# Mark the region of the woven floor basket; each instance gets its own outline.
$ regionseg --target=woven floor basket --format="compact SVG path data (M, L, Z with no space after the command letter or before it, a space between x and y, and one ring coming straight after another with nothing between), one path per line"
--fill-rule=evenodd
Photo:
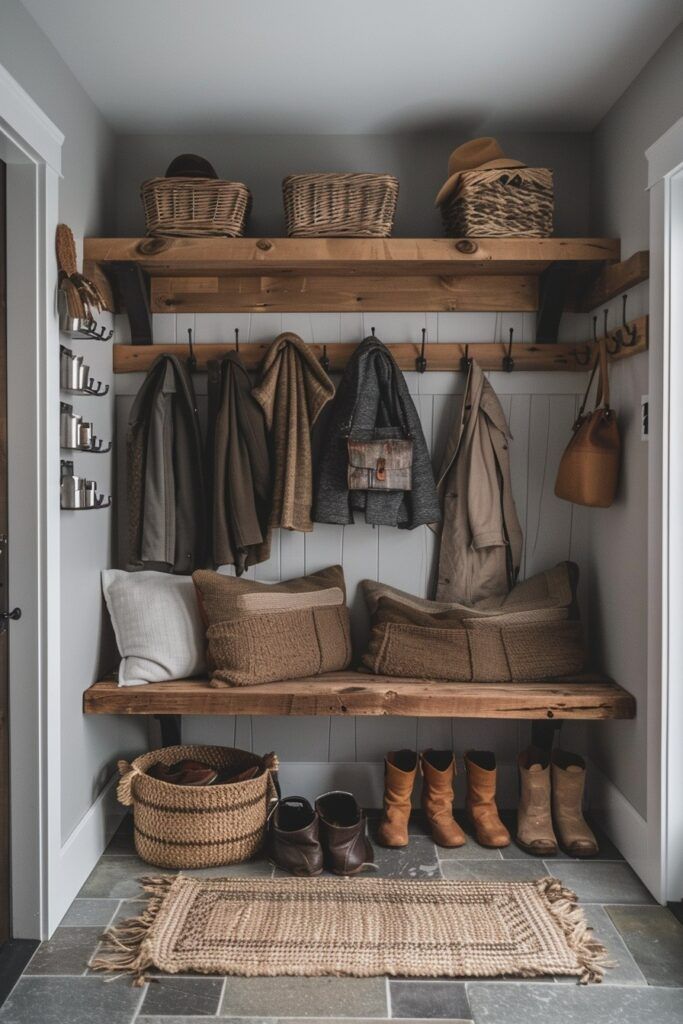
M140 188L148 235L200 237L205 236L220 236L239 237L243 236L251 204L251 193L243 183L208 179L175 177L171 178L159 177L145 181Z
M287 234L292 237L389 237L392 230L399 187L397 178L386 174L344 173L313 173L289 175L282 182Z
M445 232L449 237L484 237L509 236L546 237L552 235L554 206L552 170L543 168L523 168L512 170L463 171L459 189L440 206Z
M277 769L277 759L272 755L262 758L243 750L214 746L172 746L142 755L131 763L119 761L120 778L117 794L121 804L133 807L135 845L138 855L147 862L160 867L177 869L210 867L245 861L252 857L262 845L265 834L269 801L276 796L273 774ZM265 768L261 775L249 781L209 786L181 786L159 780L145 773L156 763L172 764L183 759L199 760L216 768L233 768L238 771L257 765Z

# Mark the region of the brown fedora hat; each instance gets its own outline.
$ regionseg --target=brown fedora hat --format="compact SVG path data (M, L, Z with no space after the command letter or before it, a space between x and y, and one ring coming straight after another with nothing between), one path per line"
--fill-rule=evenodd
M526 166L523 162L506 157L496 139L491 137L483 137L466 142L451 152L448 162L448 177L438 194L435 201L435 205L439 205L445 201L459 185L462 171L522 167Z

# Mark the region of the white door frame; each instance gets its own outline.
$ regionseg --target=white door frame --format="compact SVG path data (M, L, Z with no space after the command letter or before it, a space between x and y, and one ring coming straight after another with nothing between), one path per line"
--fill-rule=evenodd
M59 719L60 667L59 374L59 339L55 305L57 271L54 252L63 135L0 64L0 156L7 164L8 309L7 314L9 550L9 605L22 607L22 618L10 626L10 740L12 923L15 938L44 938L47 933L47 900L49 888L50 850L59 850Z
M650 203L650 307L649 399L650 445L649 480L649 566L647 752L649 856L647 884L660 901L683 899L683 690L683 294L683 118L647 150Z

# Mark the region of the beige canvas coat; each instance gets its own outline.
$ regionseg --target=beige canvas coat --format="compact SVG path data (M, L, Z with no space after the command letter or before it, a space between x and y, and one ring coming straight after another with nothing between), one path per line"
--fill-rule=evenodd
M436 593L436 600L470 604L493 596L507 593L514 584L519 570L523 540L512 493L508 447L511 434L498 398L479 366L473 361L470 365L460 421L455 423L448 440L437 482L443 512Z

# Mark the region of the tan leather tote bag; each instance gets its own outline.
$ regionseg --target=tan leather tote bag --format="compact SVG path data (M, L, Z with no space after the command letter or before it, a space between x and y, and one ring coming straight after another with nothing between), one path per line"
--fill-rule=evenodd
M609 405L609 385L605 342L602 338L598 344L595 362L578 416L573 427L573 435L561 459L555 486L555 494L562 499L585 506L605 508L613 503L617 488L621 453L621 444L616 415ZM584 412L596 372L598 376L596 404L592 413Z

